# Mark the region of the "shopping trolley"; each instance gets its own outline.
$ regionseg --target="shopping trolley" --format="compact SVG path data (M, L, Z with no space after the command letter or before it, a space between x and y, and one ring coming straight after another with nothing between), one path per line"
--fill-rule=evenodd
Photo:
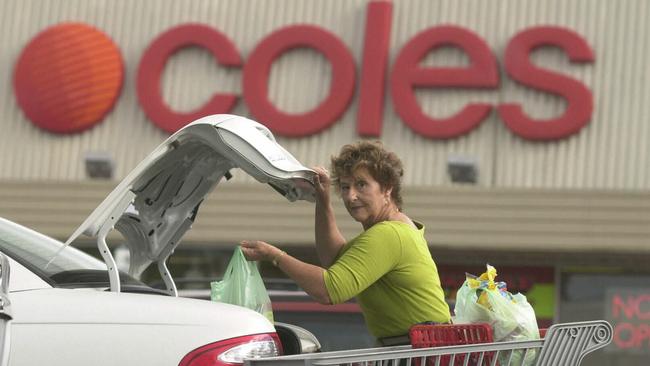
M463 358L462 364L467 366L476 362L484 364L489 359L489 366L512 366L526 365L541 366L578 366L587 354L608 345L611 341L613 333L611 325L605 321L593 321L556 324L548 328L544 338L538 340L482 343L438 347L418 348L404 346L351 350L245 360L245 365L251 366L298 365L392 366L423 366L427 365L446 366L456 365L456 360ZM518 354L522 357L513 357Z
M416 324L410 329L409 334L410 342L413 348L424 348L487 343L493 343L493 327L488 323L456 324ZM475 354L469 355L470 359L467 366L475 366L492 365L492 359L495 357L494 352L487 352L480 355ZM459 355L455 357L455 362L450 362L450 356L441 356L439 364L442 365L454 364L456 366L466 365L464 355ZM540 339L545 336L547 329L539 329ZM526 361L534 360L534 354L526 355ZM429 359L428 366L434 366L434 359ZM523 363L532 365L532 362L515 362L515 364L519 364ZM518 351L516 359L524 356ZM418 365L420 360L414 360L413 364Z
M411 346L416 349L425 348L489 343L493 343L493 330L489 323L475 323L473 324L417 324L410 328L409 335ZM461 366L467 364L473 366L491 365L494 357L494 351L477 354L449 356L450 355L441 356L438 362L441 365L448 365ZM436 358L430 356L426 361L427 366L435 366ZM414 359L412 364L417 365L421 363L420 359ZM466 357L469 357L469 361L465 362ZM450 360L453 356L454 360Z

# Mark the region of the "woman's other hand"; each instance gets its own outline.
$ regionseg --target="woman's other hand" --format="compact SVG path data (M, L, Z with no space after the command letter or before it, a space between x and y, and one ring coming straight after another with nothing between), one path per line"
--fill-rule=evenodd
M279 255L282 251L274 246L263 241L254 241L244 240L240 242L243 254L248 261L271 261Z
M316 196L317 201L321 203L329 203L331 181L329 171L325 168L320 166L316 166L311 168L317 173L316 178L315 184Z

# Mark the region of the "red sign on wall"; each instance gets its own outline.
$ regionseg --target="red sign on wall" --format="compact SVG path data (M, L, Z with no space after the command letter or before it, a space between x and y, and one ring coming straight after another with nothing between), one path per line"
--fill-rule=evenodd
M608 349L614 351L622 351L635 353L650 354L650 288L613 288L606 291L606 299L607 303L606 318L612 325L614 329L612 344Z
M293 25L276 30L261 40L243 61L235 43L218 30L204 24L183 24L170 29L153 40L142 56L138 67L136 85L139 103L150 120L165 131L173 132L195 119L209 114L229 113L241 96L254 117L276 133L284 136L301 137L318 133L334 124L348 108L353 99L357 76L354 57L339 37L324 29L310 25ZM496 106L483 103L470 103L452 117L440 118L425 114L415 96L415 90L421 88L498 89L500 80L497 59L486 42L471 30L453 25L440 25L423 30L407 42L398 53L393 65L389 68L388 55L392 21L392 2L374 1L368 4L359 86L357 130L361 136L381 136L385 95L389 92L395 110L406 126L418 134L433 139L455 138L473 131L495 108L502 122L514 133L529 140L548 140L561 139L577 132L590 121L593 111L593 94L583 83L568 76L533 65L529 54L538 47L549 46L561 48L572 62L594 62L594 54L587 42L578 34L569 29L551 26L532 27L515 34L508 43L502 60L507 76L528 87L559 96L566 100L566 109L561 116L545 120L526 115L519 104L505 102ZM190 46L202 47L210 52L221 66L243 68L242 95L216 94L204 105L191 112L178 112L169 107L162 97L160 81L167 60L176 52ZM332 75L328 95L318 106L304 113L287 113L273 104L268 94L268 82L273 62L284 53L294 48L311 48L321 53L331 65ZM425 67L420 64L426 54L442 47L454 47L464 51L471 63L466 67ZM36 84L15 89L27 98L37 89ZM34 71L20 64L20 76L29 75ZM76 132L63 121L58 132ZM26 107L21 103L29 118L33 118ZM48 53L42 53L41 57L48 61Z

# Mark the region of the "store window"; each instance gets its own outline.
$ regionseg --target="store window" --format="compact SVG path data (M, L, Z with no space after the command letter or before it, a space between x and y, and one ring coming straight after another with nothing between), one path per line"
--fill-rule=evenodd
M559 322L567 322L603 319L609 321L614 329L614 333L612 343L602 350L597 351L588 355L583 364L599 366L604 365L648 365L650 358L650 272L636 271L614 268L574 268L561 271L561 290L559 306Z

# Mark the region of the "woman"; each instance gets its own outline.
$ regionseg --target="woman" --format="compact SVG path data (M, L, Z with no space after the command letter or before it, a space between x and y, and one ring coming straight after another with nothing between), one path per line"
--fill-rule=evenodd
M323 267L308 264L290 256L280 249L261 241L242 241L241 246L247 260L268 260L278 267L319 303L326 304L338 304L356 296L370 332L385 346L409 341L405 336L412 325L427 321L446 323L450 320L449 309L445 301L436 266L430 255L424 235L424 226L402 213L401 180L403 173L401 161L394 153L386 151L379 142L360 142L344 146L338 156L332 158L332 180L339 192L349 214L363 226L363 232L347 243L336 224L330 200L330 178L327 170L320 167L313 168L317 172L316 185L315 233L317 253Z

